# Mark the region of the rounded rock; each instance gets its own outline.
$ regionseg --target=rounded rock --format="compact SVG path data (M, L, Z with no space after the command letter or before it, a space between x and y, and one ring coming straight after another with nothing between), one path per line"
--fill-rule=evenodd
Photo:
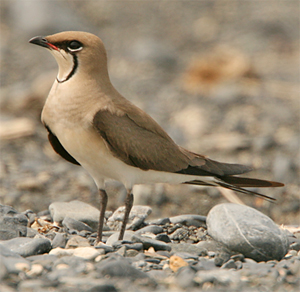
M280 260L284 257L288 250L289 244L287 236L270 218L258 211L250 207L231 203L226 203L218 205L211 209L207 217L207 226L208 232L211 237L227 246L232 251L241 253L246 257L253 259L256 261Z

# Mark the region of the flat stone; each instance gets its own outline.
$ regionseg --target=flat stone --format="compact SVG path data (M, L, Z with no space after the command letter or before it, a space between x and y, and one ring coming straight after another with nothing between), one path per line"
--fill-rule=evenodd
M49 252L49 255L53 255L59 257L67 256L72 255L74 254L74 250L76 249L67 249L58 247L53 249Z
M194 279L195 282L201 285L208 282L211 283L220 284L226 286L227 288L231 286L232 285L239 283L240 279L240 275L238 271L232 270L220 269L216 269L214 270L198 271L195 276Z
M87 260L93 260L99 255L100 255L99 251L92 247L79 247L75 249L74 250L74 255L78 257L80 257Z
M118 241L119 236L119 232L116 232L110 236L109 237L106 242L107 245L112 246L113 244L114 243ZM125 231L123 239L125 241L132 241L132 237L136 234L134 233L136 232L128 230L126 231Z
M237 269L237 267L234 260L232 259L229 260L222 265L221 268L226 269Z
M17 237L26 237L27 233L27 230L28 218L23 214L18 213L15 209L9 206L3 205L0 204L0 240L8 240Z
M139 279L142 278L148 278L147 274L131 266L129 262L126 260L119 259L117 260L113 258L111 260L109 257L109 259L101 261L97 266L97 270L101 273L102 276L107 277L107 276L112 277L129 278L133 280Z
M182 215L171 217L170 218L170 222L174 224L178 224L179 223L183 225L189 226L193 226L197 227L206 226L206 216L196 215L190 214L186 214L188 215Z
M42 266L47 270L51 270L54 264L58 259L58 257L54 255L47 254L44 254L40 255L36 255L25 258L32 264L38 264Z
M130 212L128 222L126 229L135 230L139 228L144 222L145 219L151 214L152 210L149 206L146 206L136 205L134 206L133 206ZM122 222L124 217L125 211L125 207L124 206L120 207L119 207L107 221L107 224L111 229L116 230L120 230Z
M158 234L163 232L163 228L161 226L155 225L150 225L146 226L142 228L137 231L136 232L137 235L141 235L147 233L149 233Z
M66 246L67 240L67 234L63 233L58 233L58 231L55 235L55 236L52 242L52 248L60 247L63 248Z
M203 253L203 248L196 246L198 245L187 243L169 243L168 245L172 248L172 252L176 253L181 252L185 252L190 253L190 254L199 256L200 255Z
M104 250L105 253L112 252L114 251L114 248L112 246L105 244L101 242L99 243L95 246L94 247L99 250Z
M196 286L196 283L194 282L194 278L197 271L192 267L190 266L185 266L181 268L180 268L176 276L176 280L179 286L184 289L192 288L192 287Z
M139 251L143 250L143 244L138 242L134 243L135 242L127 242L123 240L124 241L118 241L113 243L113 248L118 249L122 247L125 247L127 249L133 249Z
M0 244L6 247L12 251L22 256L22 257L26 257L34 255L46 253L50 251L51 249L51 241L47 239L43 238L31 238L17 237L19 238L15 238L5 241L1 241Z
M95 231L97 230L100 213L98 209L90 205L80 201L76 200L68 202L54 202L49 206L49 210L54 222L62 223L66 216L67 217L83 222L89 226Z
M235 252L241 253L246 257L251 258L257 261L280 260L284 257L288 250L289 245L287 236L270 218L258 211L250 207L236 204L227 203L218 205L212 208L207 217L207 224L208 232L211 237L227 246L231 250Z
M6 274L17 274L21 271L25 271L30 269L31 265L31 263L27 260L22 257L18 254L12 251L6 247L0 244L0 263L3 275L1 276L5 277Z
M84 223L73 218L66 216L62 222L62 225L67 228L71 230L72 229L79 231L86 230L92 232L93 232L93 229L91 227Z
M171 251L171 247L167 244L164 242L153 239L143 236L133 235L132 237L132 241L137 242L139 242L143 244L144 249L148 250L151 246L152 247L156 250L154 251L161 250Z
M165 242L166 243L170 243L171 241L170 237L166 234L162 233L160 234L158 234L154 239Z
M77 247L79 248L71 249L64 249L58 248L51 250L49 254L58 256L59 257L68 256L72 255L88 260L94 260L100 253L99 251L92 247Z
M65 247L66 249L70 248L85 247L89 247L91 246L88 239L85 238L78 235L73 235L75 236L71 236L67 242L66 246Z
M174 255L181 257L181 258L186 260L189 259L198 260L199 256L194 254L192 254L188 252L176 252Z
M167 218L162 218L154 219L148 222L149 224L158 225L165 225L169 223L171 223L170 218L166 217Z

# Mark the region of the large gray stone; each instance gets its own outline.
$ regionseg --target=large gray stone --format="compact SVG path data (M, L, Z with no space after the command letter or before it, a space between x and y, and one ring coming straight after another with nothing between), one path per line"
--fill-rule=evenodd
M31 238L17 237L19 238L15 238L8 240L4 241L0 241L0 245L1 245L7 248L11 251L18 254L23 257L26 257L34 255L46 253L50 251L51 249L51 241L45 238Z
M97 230L100 213L100 211L94 207L81 201L75 200L68 202L55 202L50 205L49 208L50 213L54 221L60 223L67 217L80 221L90 226L93 230Z
M268 217L260 212L250 207L236 204L227 203L218 205L211 209L207 217L207 229L210 236L227 246L232 251L241 253L246 257L251 258L257 261L280 260L284 257L288 250L289 244L287 235Z

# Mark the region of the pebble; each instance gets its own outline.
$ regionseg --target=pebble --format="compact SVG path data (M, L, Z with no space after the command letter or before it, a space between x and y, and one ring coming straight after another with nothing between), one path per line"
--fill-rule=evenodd
M138 279L139 278L148 278L147 274L137 269L132 267L128 261L124 259L113 258L109 258L100 262L100 263L96 265L97 269L100 273L102 276L107 277L107 276L112 277L123 277L130 278L134 280Z
M183 267L188 266L188 263L182 258L178 256L171 256L169 262L170 260L170 269L174 272L176 273L178 270L179 269Z
M195 215L180 215L178 216L170 217L170 222L174 224L178 224L179 223L183 225L190 226L195 226L197 227L206 226L206 218L205 216Z
M45 238L28 238L18 237L8 240L4 241L0 241L0 245L7 247L10 250L24 257L26 257L34 255L46 253L50 251L51 249L51 241Z
M152 210L150 207L146 206L134 205L131 210L129 216L127 227L127 229L134 230L138 229L143 224L145 219L151 214ZM111 229L116 230L120 230L123 219L124 218L125 208L123 205L122 207L120 207L114 212L112 216L108 218L107 223L107 224Z
M169 218L158 218L160 219L155 219L148 222L149 224L158 225L165 225L172 222L170 220Z
M137 243L125 241L123 239L122 241L118 241L114 242L112 246L113 246L114 249L118 249L122 247L125 247L127 249L131 249L139 251L143 250L143 244L138 242Z
M170 243L171 241L170 237L166 234L162 233L160 234L158 234L154 239L165 242L166 243Z
M176 253L181 252L186 252L197 256L203 253L203 249L200 247L199 247L196 245L188 243L184 243L182 242L178 244L176 243L169 243L168 245L172 248L172 252Z
M92 232L93 232L93 229L91 227L84 223L72 218L66 216L63 220L62 223L63 226L71 230L73 229L79 231L86 230Z
M217 269L219 270L198 271L194 277L194 281L200 285L202 285L205 283L211 283L218 284L222 286L226 286L228 290L231 286L231 288L236 288L235 286L239 283L240 279L240 277L239 272L233 270Z
M67 240L67 234L63 233L61 233L57 232L55 235L54 239L52 241L52 248L60 247L63 248L66 246Z
M26 237L27 233L27 227L28 221L27 217L23 214L18 213L15 209L9 206L3 205L0 204L0 240L8 240L17 237L21 236Z
M181 241L188 238L189 236L189 230L185 227L185 229L184 227L176 229L173 233L169 235L169 238L172 240Z
M114 243L118 241L119 236L119 232L116 232L110 236L107 240L106 243L107 245L112 246L113 244ZM132 238L135 234L135 232L128 230L126 231L125 231L123 239L125 241L132 241Z
M49 206L49 210L54 222L62 223L65 218L68 217L78 221L80 221L86 224L92 228L92 230L97 230L100 213L100 211L94 207L81 201L75 200L68 202L54 202Z
M99 243L95 246L94 247L101 252L101 250L105 252L104 253L114 252L113 251L115 250L112 246L105 244L101 242Z
M31 263L27 260L22 257L18 254L12 251L8 248L5 246L0 244L0 262L1 264L0 268L2 275L4 278L9 274L17 274L21 271L29 270L31 266Z
M192 287L196 286L196 282L194 280L195 275L197 271L197 270L192 267L188 265L181 267L176 276L176 278L177 284L183 289L191 288Z
M139 242L143 244L143 248L146 249L150 249L148 248L153 247L156 251L158 250L162 250L171 251L171 246L170 246L164 242L146 237L145 236L133 235L132 237L132 241L135 242Z
M161 226L155 225L149 225L147 226L146 226L140 229L136 232L137 235L141 235L147 233L149 233L158 234L163 232L163 228Z
M48 253L51 255L55 255L58 257L68 256L73 255L87 260L91 260L95 259L99 254L100 256L100 252L96 249L92 247L78 247L74 249L63 249L58 247L58 248L53 249Z
M66 244L65 248L67 249L71 248L84 247L90 247L90 244L88 239L80 236L79 235L75 235L71 237L70 237Z
M251 258L257 261L280 260L284 257L288 250L289 245L287 236L270 218L258 211L250 207L231 203L226 203L215 206L211 209L207 217L207 227L209 235L213 237L217 241L221 242L234 252L242 253L246 257Z

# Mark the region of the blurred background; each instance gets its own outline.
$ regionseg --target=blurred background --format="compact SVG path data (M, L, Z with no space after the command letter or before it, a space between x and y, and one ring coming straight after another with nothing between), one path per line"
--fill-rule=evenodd
M1 99L0 136L1 141L0 186L0 203L10 205L20 211L31 209L36 212L47 209L51 202L79 199L98 207L99 197L93 181L84 170L65 161L55 154L47 140L47 133L40 121L41 110L57 72L57 65L53 57L47 51L27 43L31 37L39 35L43 36L67 30L87 31L98 35L106 45L111 80L120 93L151 115L170 135L177 143L191 150L221 161L254 165L256 169L249 176L283 182L287 186L276 189L259 189L261 193L277 198L276 204L252 197L237 195L243 202L260 210L280 224L299 224L300 204L299 186L300 161L299 152L300 130L299 115L300 111L299 60L299 1L76 1L24 1L0 0ZM152 218L191 213L205 215L215 204L228 201L218 189L163 185L138 186L134 188L135 204L147 204L153 208ZM123 204L124 190L119 184L111 181L108 185L110 211Z

